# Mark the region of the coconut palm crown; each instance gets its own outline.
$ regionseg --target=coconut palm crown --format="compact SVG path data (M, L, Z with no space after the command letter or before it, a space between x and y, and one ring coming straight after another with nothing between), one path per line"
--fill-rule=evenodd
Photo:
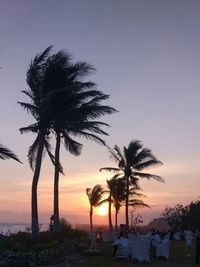
M100 205L101 204L101 200L105 192L104 192L103 188L99 183L92 188L86 188L86 194L87 194L90 206L90 213L89 211L90 217L90 225L91 233L93 230L93 219L92 221L94 207L96 207Z
M118 166L117 168L113 167L105 167L100 169L100 171L104 170L114 172L120 174L123 179L125 180L126 194L125 208L126 224L127 228L129 228L129 218L128 214L129 200L129 194L130 188L138 185L139 178L154 179L158 181L165 182L163 178L157 175L152 174L142 171L147 168L158 165L163 163L157 159L152 153L151 149L147 148L143 148L142 142L138 140L132 140L127 147L123 146L123 153L120 148L116 145L112 148L108 147L110 156L116 162Z

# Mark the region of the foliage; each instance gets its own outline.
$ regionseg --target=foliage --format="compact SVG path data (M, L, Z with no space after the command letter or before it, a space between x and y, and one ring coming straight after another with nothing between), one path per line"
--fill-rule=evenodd
M11 234L8 236L2 236L0 240L0 253L7 250L17 252L24 252L33 251L37 253L44 250L52 249L56 251L60 248L62 244L66 241L74 246L78 246L83 243L88 244L89 240L89 236L86 231L78 228L74 229L63 217L60 222L61 228L61 233L55 233L48 231L44 231L40 232L40 237L37 243L33 242L33 240L30 232L21 232Z
M11 158L21 163L22 163L18 158L16 154L9 149L4 146L0 144L0 159L4 160L7 159Z
M113 148L108 147L110 156L116 163L118 167L105 167L100 169L100 171L104 170L113 172L117 174L119 178L120 178L124 181L125 203L125 213L126 225L129 229L129 224L128 209L130 205L130 196L131 188L138 188L138 182L140 178L153 179L158 180L156 181L164 182L164 179L160 176L144 172L142 171L150 167L162 164L162 162L157 159L149 148L144 148L141 141L137 140L132 140L127 147L124 146L122 151L116 144Z
M62 234L66 234L67 233L71 230L72 230L72 226L71 225L65 218L61 218L60 223L60 229Z
M182 225L182 219L184 211L184 206L181 204L179 203L172 207L167 206L162 214L164 218L165 218L168 223L170 227L174 228L181 227Z
M57 240L53 240L53 241L46 243L42 243L34 244L31 248L32 251L39 252L44 250L51 249L58 250L60 246L60 242Z
M60 163L60 146L62 139L67 151L76 156L81 154L82 144L74 140L77 137L82 137L99 143L105 145L105 141L100 136L105 135L109 135L101 128L109 125L99 120L99 119L116 111L115 109L107 105L102 105L103 101L107 100L110 96L96 89L96 84L92 82L83 80L95 69L90 64L83 62L71 63L71 55L62 50L55 54L51 54L52 45L41 53L36 55L32 61L27 72L27 80L28 88L22 92L29 97L29 103L19 102L20 105L34 117L35 122L27 127L20 128L21 133L31 132L37 134L35 141L29 148L28 157L30 166L34 171L32 186L32 233L34 238L37 239L39 234L38 224L37 189L42 161L46 151L55 167L54 178L54 222L53 229L56 233L60 231L59 218L59 172L63 173L63 169ZM52 132L56 137L56 142L55 155L51 153L50 138Z
M185 228L189 226L193 228L199 227L200 223L200 201L194 201L189 204L190 205L183 206L183 205L179 203L177 204L173 207L169 207L167 206L162 214L163 216L171 227L173 228L182 227L180 228Z
M105 192L103 189L103 187L99 184L96 185L92 188L86 188L86 194L87 194L90 206L90 228L92 233L93 227L93 220L92 222L93 211L94 207L96 207L100 205L101 205L101 200Z
M192 201L189 205L185 206L185 207L182 219L182 223L183 227L185 227L189 226L193 228L199 228L200 226L200 201Z

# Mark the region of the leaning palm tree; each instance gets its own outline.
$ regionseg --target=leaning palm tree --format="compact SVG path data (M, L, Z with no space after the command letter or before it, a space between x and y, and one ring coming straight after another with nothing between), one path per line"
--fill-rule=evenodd
M125 184L126 197L125 204L125 215L126 225L129 230L129 218L128 214L130 189L133 185L133 187L137 186L140 178L144 178L149 179L153 178L154 179L161 182L164 182L164 179L160 176L144 172L141 172L145 169L149 167L159 165L163 163L160 161L153 155L151 150L147 148L143 148L142 142L138 140L134 140L129 143L128 147L123 146L123 154L120 149L116 144L112 150L109 146L109 150L110 156L114 159L118 166L117 168L111 167L105 167L100 169L100 171L104 170L108 171L112 171L117 173L121 175L124 180Z
M22 163L19 159L16 154L6 147L0 144L0 159L6 160L7 159L11 158L21 163Z
M45 151L47 151L53 163L55 163L55 159L51 152L51 149L49 141L49 136L51 128L51 111L49 103L49 97L50 91L48 87L47 65L49 54L52 47L50 45L43 53L37 54L31 63L27 72L27 79L26 79L28 86L27 90L22 91L25 95L29 97L31 103L18 102L25 110L33 116L36 122L26 127L20 128L20 133L37 133L36 139L30 147L28 153L28 157L29 163L31 168L34 172L32 183L31 206L31 219L32 239L37 240L39 236L38 208L37 197L37 190L41 167L42 161Z
M33 238L37 238L39 233L38 223L37 200L37 187L40 174L41 164L45 151L47 151L55 167L54 184L54 230L58 232L59 228L58 189L59 179L59 172L63 173L59 160L61 138L63 138L65 146L72 154L79 155L81 150L82 145L73 139L72 137L80 136L97 141L105 145L105 141L96 135L101 134L107 135L100 127L108 124L95 120L106 114L110 114L116 110L108 106L100 105L101 101L110 97L97 90L93 89L95 84L91 82L83 82L82 79L94 68L88 64L80 62L72 65L70 55L62 50L55 54L50 55L51 47L49 47L42 53L37 55L31 63L27 75L27 81L29 88L24 92L30 99L32 103L19 102L21 106L31 113L36 120L36 123L20 129L22 133L27 132L36 132L37 136L35 141L29 150L28 157L30 165L34 172L32 187L32 232ZM55 156L52 155L49 140L50 133L54 133L56 137L56 143Z
M87 194L90 206L90 212L89 210L90 218L90 227L91 233L93 230L93 213L94 207L96 207L100 205L101 204L101 200L103 196L104 192L103 187L101 185L97 184L92 188L86 188L86 194Z

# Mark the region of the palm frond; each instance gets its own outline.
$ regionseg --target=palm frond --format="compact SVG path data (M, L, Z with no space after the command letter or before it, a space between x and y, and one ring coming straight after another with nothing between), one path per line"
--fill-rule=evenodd
M22 106L27 112L32 114L33 116L33 117L37 118L38 110L39 109L35 106L31 104L22 102L16 102L21 105L19 106Z
M96 135L91 133L88 133L88 132L77 129L76 133L74 130L73 135L76 136L82 137L88 140L92 140L102 145L106 146L106 145L105 141Z
M31 169L34 170L37 157L38 147L39 149L39 145L40 139L38 134L35 140L31 146L29 148L27 157L28 157L29 164Z
M141 163L135 165L135 169L139 171L150 167L153 166L160 165L164 164L162 162L158 160L154 157L153 159L150 159Z
M8 148L0 144L0 159L5 160L10 158L15 160L19 162L20 163L22 163L19 159L15 153Z
M80 143L76 141L69 137L69 135L67 135L63 130L62 134L64 139L64 142L66 150L67 150L72 154L76 156L79 156L81 154L82 146L84 146Z
M38 124L36 123L31 125L30 125L26 127L23 127L19 129L21 133L21 134L30 132L34 132L34 133L38 132Z
M138 172L134 172L134 175L138 177L144 178L151 179L151 178L161 182L164 183L165 182L163 178L157 175L150 174L148 173Z
M143 200L133 199L131 200L129 200L129 206L136 208L146 208L146 207L150 208L150 206L142 201Z
M46 136L45 138L44 145L47 152L50 158L50 159L54 166L55 166L55 156L52 154L51 149L52 149L49 141L50 141L48 137ZM59 163L59 172L64 175L65 175L64 172L64 170L60 162Z
M114 172L118 172L121 170L119 168L107 167L102 167L104 168L100 168L100 172L106 170L104 171Z

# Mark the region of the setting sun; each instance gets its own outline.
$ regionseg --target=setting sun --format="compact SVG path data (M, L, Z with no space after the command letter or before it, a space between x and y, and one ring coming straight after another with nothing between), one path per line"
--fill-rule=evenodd
M102 216L108 215L107 214L108 212L107 211L108 209L107 204L102 204L102 205L98 207L97 211L97 215Z

